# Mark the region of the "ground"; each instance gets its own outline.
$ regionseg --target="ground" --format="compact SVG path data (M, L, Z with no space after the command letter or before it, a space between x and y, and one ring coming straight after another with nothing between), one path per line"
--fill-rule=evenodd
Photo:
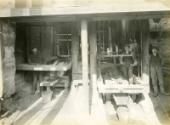
M96 124L98 125L103 124L110 125L115 124L113 125L119 124L136 125L147 124L151 125L150 123L166 125L169 125L170 121L169 117L170 113L170 100L170 96L161 95L157 97L147 96L147 100L151 102L146 102L146 101L139 103L130 102L127 107L122 107L117 110L117 108L113 101L107 101L104 105L99 95L99 99L94 103L86 103L91 101L89 100L90 96L88 86L88 85L76 87L73 86L70 90L61 88L55 89L53 90L54 92L52 100L48 102L45 102L42 97L38 94L31 94L31 87L28 85L20 94L20 97L19 97L15 95L13 100L9 99L9 102L6 104L8 108L9 114L2 118L0 124L7 125L53 125L58 124L81 125L88 124L92 125ZM145 109L144 105L150 108L149 110ZM23 95L25 97L21 97Z

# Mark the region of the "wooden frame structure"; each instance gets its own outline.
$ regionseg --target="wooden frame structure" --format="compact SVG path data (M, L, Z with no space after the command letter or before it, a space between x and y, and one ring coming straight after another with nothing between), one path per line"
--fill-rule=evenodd
M0 17L5 21L18 22L30 22L28 23L35 22L68 22L72 21L74 22L78 22L80 25L79 29L80 29L81 40L82 72L82 81L84 85L87 85L89 81L89 66L90 68L90 74L92 83L95 85L97 77L96 64L96 46L97 42L95 37L96 33L95 28L89 23L93 23L94 21L107 20L116 20L139 19L160 18L164 17L168 17L170 13L170 8L166 7L161 4L160 7L162 9L155 8L153 3L152 8L148 8L150 4L146 4L144 8L140 7L138 10L138 6L129 10L128 9L130 8L124 8L124 10L118 9L113 9L115 5L111 6L105 6L104 10L100 8L96 8L93 6L87 7L89 6L76 7L78 8L71 7L55 8L57 9L47 7L38 9L39 8L30 8L30 2L29 4L29 8L26 3L24 8L13 8L13 7L5 9L0 9ZM143 34L144 38L142 38L144 42L142 43L143 47L148 51L142 51L143 64L142 67L142 79L148 89L149 81L149 75L148 49L149 39L146 32L146 34ZM79 51L77 49L79 48L78 41L78 37L76 36L78 28L75 25L76 29L73 33L73 37L71 38L76 42L72 42L72 67L74 72L76 66L77 66L78 59L79 58L74 55L78 55ZM3 85L3 78L2 57L1 55L0 62L0 97L2 97ZM1 33L0 35L0 53L2 48ZM89 56L90 54L90 67L89 64ZM90 48L90 52L89 54L88 48L89 46ZM91 25L89 31L88 25ZM147 8L147 10L144 9ZM124 7L119 7L122 8Z

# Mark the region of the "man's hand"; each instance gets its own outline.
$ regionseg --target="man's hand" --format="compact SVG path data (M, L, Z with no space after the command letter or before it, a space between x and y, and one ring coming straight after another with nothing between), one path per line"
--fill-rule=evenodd
M137 65L139 63L135 60L133 64L130 64L131 67L132 65L132 67Z
M121 65L122 64L123 65L124 64L122 55L119 59Z

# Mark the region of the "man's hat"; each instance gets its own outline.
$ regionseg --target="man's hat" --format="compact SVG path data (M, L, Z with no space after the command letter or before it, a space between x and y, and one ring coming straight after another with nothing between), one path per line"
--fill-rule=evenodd
M151 48L154 49L159 50L158 46L156 45L151 45Z
M155 42L151 42L150 45L150 47L153 48L158 49L159 43L154 41Z

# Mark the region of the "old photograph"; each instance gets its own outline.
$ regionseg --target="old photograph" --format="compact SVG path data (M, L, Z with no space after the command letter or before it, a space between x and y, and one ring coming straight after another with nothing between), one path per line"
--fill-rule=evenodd
M0 0L0 125L170 125L170 0Z

